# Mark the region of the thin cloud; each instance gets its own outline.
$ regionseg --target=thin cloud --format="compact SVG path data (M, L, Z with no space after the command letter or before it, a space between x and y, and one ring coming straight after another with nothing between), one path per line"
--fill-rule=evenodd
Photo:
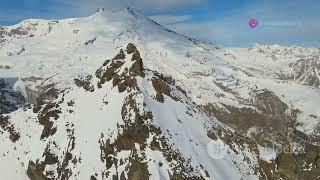
M320 35L320 24L316 23L320 14L317 9L320 5L319 1L307 5L302 1L294 0L289 2L283 3L273 1L247 6L241 9L234 11L223 17L218 19L199 22L186 22L169 25L167 27L176 31L177 32L204 40L222 44L228 46L235 46L248 47L254 43L267 44L293 45L319 47L320 43L319 39ZM288 26L284 25L274 26L259 26L252 30L248 25L248 20L251 18L256 18L260 21L274 21L277 23L292 21L300 22L295 26ZM314 7L310 7L311 4Z
M36 18L45 19L52 19L49 14L45 13L35 13L32 11L25 11L21 12L16 10L9 10L11 11L1 12L0 13L0 22L18 22L27 19L32 19Z
M178 8L184 8L204 3L208 0L160 0L162 1L156 0L89 0L91 1L85 0L52 0L57 4L61 4L62 12L67 9L71 11L72 13L82 15L86 15L93 12L96 8L103 7L112 10L118 10L122 8L129 7L145 12L166 12L166 11Z
M138 5L136 6L141 6L145 8L151 8L155 10L166 10L179 7L186 7L192 5L203 3L206 1L204 0L134 0L132 4L133 6Z
M167 15L158 15L154 16L149 16L149 18L159 23L160 24L164 25L168 25L178 23L184 22L188 20L191 20L192 18L192 16L188 15L179 16Z
M283 1L275 0L261 1L248 4L232 9L232 11L216 12L203 12L206 14L212 15L213 19L197 19L197 14L192 14L192 7L189 14L173 15L169 13L178 8L184 9L198 5L206 6L209 0L113 0L48 0L45 4L40 0L28 0L24 1L28 7L34 7L40 5L48 11L31 11L27 9L23 9L19 11L4 11L0 12L0 21L15 21L30 18L61 19L59 18L87 16L94 13L97 8L102 7L108 10L119 10L129 6L140 11L145 14L149 15L154 20L162 24L175 31L203 40L218 43L229 46L249 46L256 42L261 43L290 45L291 44L313 46L319 46L320 26L318 22L320 1L316 0L310 0L306 1L300 0ZM261 21L294 21L301 22L301 25L289 27L265 27L259 26L252 30L248 25L248 19L255 18ZM215 18L215 13L220 16Z
M87 16L93 14L97 9L102 7L108 10L116 11L127 7L131 7L135 9L144 13L154 14L157 13L165 13L168 11L179 8L183 9L186 8L203 3L209 0L157 0L49 0L45 2L38 0L26 0L21 2L20 0L11 0L18 5L13 9L5 10L0 11L0 21L13 21L22 20L30 18L42 18L57 19L71 17L78 17Z

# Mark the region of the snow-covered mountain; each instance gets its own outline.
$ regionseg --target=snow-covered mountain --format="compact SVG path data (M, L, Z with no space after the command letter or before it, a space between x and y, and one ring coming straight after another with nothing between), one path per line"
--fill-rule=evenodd
M320 177L319 138L320 105L319 76L320 67L319 62L320 49L308 48L254 45L250 48L224 48L220 46L199 41L176 33L165 28L132 9L128 8L117 12L108 12L101 9L90 17L56 20L26 20L14 26L0 27L0 161L0 179L134 179L252 179L315 179Z

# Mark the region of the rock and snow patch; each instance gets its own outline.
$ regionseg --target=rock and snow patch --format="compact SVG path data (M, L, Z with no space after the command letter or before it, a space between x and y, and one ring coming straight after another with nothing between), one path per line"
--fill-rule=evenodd
M277 158L277 154L278 154L276 149L272 148L265 147L258 145L259 152L260 158L261 159L269 163L270 163Z

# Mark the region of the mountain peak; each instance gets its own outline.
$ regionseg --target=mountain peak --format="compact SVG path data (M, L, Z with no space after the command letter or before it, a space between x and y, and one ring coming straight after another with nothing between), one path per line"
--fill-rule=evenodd
M96 12L104 12L106 10L103 8L98 8Z

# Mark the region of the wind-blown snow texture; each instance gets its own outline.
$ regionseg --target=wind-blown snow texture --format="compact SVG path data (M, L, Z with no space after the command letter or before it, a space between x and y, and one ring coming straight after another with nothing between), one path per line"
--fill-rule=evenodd
M101 10L89 17L63 20L26 20L14 26L0 28L0 72L2 81L1 88L0 105L2 109L0 117L0 175L1 179L149 179L261 179L281 177L294 177L280 166L273 166L276 158L260 157L259 149L266 144L274 143L278 147L296 147L296 142L317 147L320 115L320 80L319 49L256 45L249 49L225 48L212 44L204 43L178 34L166 29L133 10L126 9L118 12L105 12ZM208 152L207 145L215 141L224 142L226 154L222 159L211 157L213 152Z

